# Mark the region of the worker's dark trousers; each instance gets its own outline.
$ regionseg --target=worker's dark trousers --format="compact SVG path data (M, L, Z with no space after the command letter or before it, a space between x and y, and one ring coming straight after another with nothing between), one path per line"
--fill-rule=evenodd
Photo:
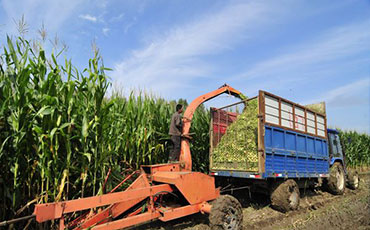
M171 135L172 147L170 152L168 161L170 162L173 161L179 161L180 154L181 150L181 136L177 136Z

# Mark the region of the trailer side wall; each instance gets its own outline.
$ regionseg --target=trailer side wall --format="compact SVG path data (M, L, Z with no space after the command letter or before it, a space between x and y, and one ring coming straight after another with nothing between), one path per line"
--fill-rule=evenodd
M266 156L265 165L265 177L274 177L278 176L289 177L318 177L322 174L327 174L329 170L327 140L325 139L304 134L293 131L285 130L281 128L265 125L265 152Z
M264 122L269 125L284 128L282 129L290 130L322 138L327 139L326 122L326 118L325 114L317 113L312 110L300 105L272 94L261 90L259 96L263 98L263 103L260 104L260 106L264 107L264 113L262 114Z
M265 162L265 169L264 173L265 177L276 177L276 175L287 177L318 177L321 175L327 175L329 171L329 157L327 141L326 120L325 114L318 113L305 107L285 99L264 91L260 91L259 96L262 102L260 111L264 111L260 115L264 128L263 138L264 142Z
M255 178L286 177L299 178L322 177L327 177L329 172L329 158L326 125L326 116L303 106L264 91L260 91L258 97L258 137L254 140L247 139L242 142L255 141L258 145L257 153L258 157L258 171L244 170L235 170L235 167L227 167L217 168L213 166L211 161L210 171L219 176L234 177ZM223 110L223 116L229 116L234 118L238 115ZM215 146L218 144L213 139L216 135L211 135L211 146ZM223 128L225 134L230 123ZM214 125L217 123L213 120ZM212 147L211 152L210 156L212 156Z

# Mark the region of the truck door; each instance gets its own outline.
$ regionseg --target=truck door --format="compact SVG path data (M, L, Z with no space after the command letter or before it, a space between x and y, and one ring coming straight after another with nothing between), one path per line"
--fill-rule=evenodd
M329 153L331 158L343 158L343 153L340 141L338 134L334 133L328 133L329 141Z

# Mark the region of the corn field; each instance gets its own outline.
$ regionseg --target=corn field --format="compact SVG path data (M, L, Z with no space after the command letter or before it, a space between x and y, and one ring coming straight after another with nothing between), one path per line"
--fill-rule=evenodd
M345 151L347 163L350 167L357 168L366 168L370 166L370 136L366 134L362 134L358 133L355 131L340 131L339 134L344 151Z
M85 197L103 193L103 184L109 170L111 173L104 190L109 191L124 178L125 174L137 169L141 165L167 162L170 143L168 133L169 122L177 101L168 101L142 93L138 94L131 93L127 98L115 93L109 98L105 97L110 83L98 52L88 63L88 67L81 72L74 67L70 60L65 60L62 64L57 61L60 54L52 54L48 58L42 47L21 38L8 38L0 57L0 221L32 213L34 204ZM208 153L209 112L203 107L196 111L192 125L192 130L195 134L192 145L194 170L207 171Z
M88 67L80 72L68 59L58 63L61 53L53 53L47 56L41 45L32 44L22 38L9 38L0 54L0 221L30 214L32 214L34 204L64 200L101 194L112 189L116 185L129 173L137 169L143 164L151 164L167 162L170 142L168 131L171 116L177 103L187 104L185 100L169 101L143 93L132 93L127 97L114 92L110 98L105 97L110 84L101 58L97 52L88 62ZM194 171L208 171L209 153L209 132L210 112L202 105L194 115L191 131L194 135L191 146ZM341 137L346 141L344 145L350 165L370 165L370 140L368 135L354 132L341 132ZM104 181L109 171L111 176L104 187ZM128 185L124 184L121 189Z

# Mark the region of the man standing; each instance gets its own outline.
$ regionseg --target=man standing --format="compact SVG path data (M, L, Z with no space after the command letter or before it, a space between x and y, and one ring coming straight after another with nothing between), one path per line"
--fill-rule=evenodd
M176 108L176 112L172 115L169 132L173 145L169 155L169 157L168 161L171 162L175 161L179 161L180 154L181 150L181 139L183 123L182 119L183 105L177 103Z

